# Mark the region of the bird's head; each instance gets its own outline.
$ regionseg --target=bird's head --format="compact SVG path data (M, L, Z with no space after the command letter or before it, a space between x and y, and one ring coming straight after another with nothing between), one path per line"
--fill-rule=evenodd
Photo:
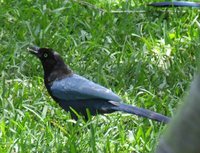
M36 46L32 46L34 47L28 47L29 52L34 55L38 58L39 58L43 66L45 77L52 77L53 74L54 78L57 73L57 77L60 76L64 75L68 75L68 74L72 73L70 69L68 67L64 62L60 55L55 51L53 49L47 48L40 48Z
M41 62L45 69L50 69L54 67L57 63L63 61L59 55L59 54L52 50L53 49L47 48L40 48L35 46L33 47L28 47L29 52L34 55L38 58L39 58Z

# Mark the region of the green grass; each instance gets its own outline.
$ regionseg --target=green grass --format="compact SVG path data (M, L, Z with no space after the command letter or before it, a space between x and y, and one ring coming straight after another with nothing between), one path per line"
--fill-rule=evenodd
M70 1L25 1L25 0L9 2L2 0L0 4L0 68L1 72L0 77L0 153L15 152L64 152L69 153L79 152L83 153L92 152L101 152L114 153L127 152L144 153L152 152L165 126L149 120L126 114L116 113L104 116L97 116L87 123L80 119L74 125L68 114L57 105L49 96L43 84L43 72L40 62L26 51L27 45L34 44L43 47L50 47L58 51L73 70L77 73L103 85L111 89L122 97L125 102L159 112L172 117L177 106L185 93L197 69L198 63L200 36L200 28L197 23L199 19L199 13L197 9L180 8L164 9L150 8L144 5L149 1L114 1L87 0L87 2L98 8L102 8L106 12L102 12L94 7L89 7L86 3ZM119 12L126 10L132 10L137 11L131 13Z

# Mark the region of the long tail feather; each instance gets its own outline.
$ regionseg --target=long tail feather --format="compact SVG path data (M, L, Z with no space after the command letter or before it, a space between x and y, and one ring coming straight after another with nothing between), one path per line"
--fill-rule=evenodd
M132 114L136 114L135 115L147 118L158 121L159 122L168 123L170 120L170 118L161 114L155 112L142 108L140 108L129 105L121 103L117 103L117 105L113 108L117 111L120 111ZM114 103L116 102L111 102Z

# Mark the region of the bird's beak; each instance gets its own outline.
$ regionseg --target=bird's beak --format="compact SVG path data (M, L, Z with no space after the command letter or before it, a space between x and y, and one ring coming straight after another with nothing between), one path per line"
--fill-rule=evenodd
M38 56L38 52L40 48L36 46L31 46L27 48L30 53L35 55Z

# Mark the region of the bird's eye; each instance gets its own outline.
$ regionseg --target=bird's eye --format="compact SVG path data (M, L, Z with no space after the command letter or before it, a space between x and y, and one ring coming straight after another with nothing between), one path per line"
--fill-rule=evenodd
M45 58L49 57L48 56L47 52L46 54L45 52L43 56L45 57L43 58Z

